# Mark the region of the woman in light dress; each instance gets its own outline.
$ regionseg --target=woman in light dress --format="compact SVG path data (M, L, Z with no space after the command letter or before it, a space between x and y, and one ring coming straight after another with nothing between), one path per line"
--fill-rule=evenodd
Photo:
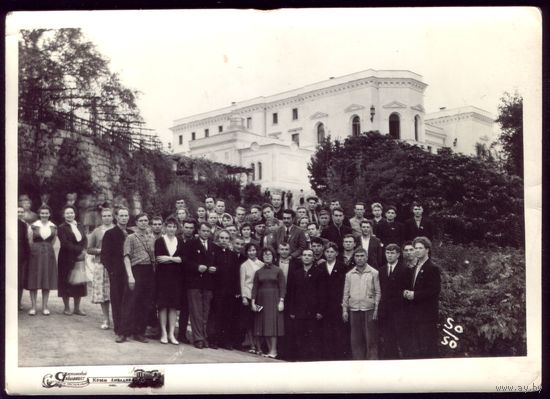
M101 211L101 225L94 229L90 236L87 251L88 255L93 255L93 267L92 294L92 303L99 303L101 307L103 315L103 322L99 328L106 330L110 328L110 284L108 272L101 262L100 257L103 237L106 231L114 227L113 220L113 211L109 208L103 208Z

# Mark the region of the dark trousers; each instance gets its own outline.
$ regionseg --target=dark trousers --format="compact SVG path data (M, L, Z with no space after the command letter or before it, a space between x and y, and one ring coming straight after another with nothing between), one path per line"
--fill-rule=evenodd
M220 294L214 293L207 325L207 333L209 342L213 342L223 346L229 345L233 346L237 346L238 323L239 301L233 294Z
M133 290L127 289L123 299L123 328L120 334L125 336L136 335L144 335L148 320L151 305L153 300L154 282L154 274L153 267L150 263L149 265L138 265L132 266L132 271L135 281L135 285Z
M418 358L422 359L429 358L438 358L438 337L437 322L417 322L412 326L411 335L411 347L408 356L410 358Z
M401 338L401 334L406 330L403 330L398 315L389 313L380 319L380 358L386 360L399 359L403 357L403 352Z
M123 324L123 298L128 287L128 279L126 271L122 270L118 272L109 272L110 292L110 299L114 331L115 335L122 335L121 328Z
M186 341L186 334L187 328L189 321L189 308L187 294L186 290L183 290L185 294L181 296L181 302L179 311L178 328L178 341Z
M308 361L316 360L320 358L320 341L319 337L320 327L320 322L313 317L312 318L298 319L292 319L292 334L294 339L291 346L291 349L293 360Z
M377 322L373 318L374 310L369 310L367 311L353 311L349 312L349 316L351 331L351 350L353 360L374 360L378 359L378 333Z
M156 328L158 329L160 325L160 321L159 321L156 303L156 297L157 293L156 284L154 284L153 287L152 299L148 314L147 321L147 326L151 327Z
M284 314L284 325L285 329L284 332L284 336L278 337L277 344L278 357L281 359L291 361L289 360L294 360L292 343L294 342L293 324L293 320L290 319L289 314L285 309Z
M187 291L193 339L193 343L207 340L207 324L209 316L211 303L213 296L213 292L210 290L196 289L195 288L187 290Z
M321 351L323 360L347 360L349 357L349 345L350 335L347 323L344 322L341 314L336 315L326 315L321 321Z

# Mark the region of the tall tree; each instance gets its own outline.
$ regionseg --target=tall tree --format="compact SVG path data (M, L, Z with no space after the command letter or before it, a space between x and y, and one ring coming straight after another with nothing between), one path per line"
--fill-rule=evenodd
M498 108L499 115L496 121L501 127L501 133L498 139L498 142L502 148L503 167L508 173L523 177L523 97L516 92L512 94L505 92L501 98L501 102Z

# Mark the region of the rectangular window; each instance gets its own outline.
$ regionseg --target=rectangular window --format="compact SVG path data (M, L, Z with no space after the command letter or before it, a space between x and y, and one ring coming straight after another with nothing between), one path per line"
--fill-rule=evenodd
M205 129L205 137L209 137L209 129Z
M297 120L298 118L298 108L293 108L292 111L292 120Z
M252 117L247 117L246 122L246 128L249 129L252 127Z
M291 137L293 142L297 144L299 147L299 133L293 133Z
M192 132L191 135L191 140L195 140L196 138L196 132Z
M183 135L179 135L179 145L182 145L183 143Z
M272 116L272 123L274 124L278 124L278 115L277 113L273 113Z
M218 128L219 133L223 132L223 126L221 125L219 125Z

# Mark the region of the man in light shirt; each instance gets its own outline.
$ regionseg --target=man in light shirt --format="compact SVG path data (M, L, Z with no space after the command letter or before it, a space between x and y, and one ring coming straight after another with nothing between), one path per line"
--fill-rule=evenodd
M367 264L367 256L366 251L362 248L357 248L354 255L355 267L346 274L342 306L342 317L345 322L350 322L350 334L352 358L355 360L373 360L378 359L378 330L377 326L378 310L381 294L378 271Z
M350 224L353 231L353 234L358 237L362 234L361 227L361 222L366 219L364 218L365 210L365 204L362 202L357 202L355 205L354 209L354 213L355 213L354 217L350 219Z

